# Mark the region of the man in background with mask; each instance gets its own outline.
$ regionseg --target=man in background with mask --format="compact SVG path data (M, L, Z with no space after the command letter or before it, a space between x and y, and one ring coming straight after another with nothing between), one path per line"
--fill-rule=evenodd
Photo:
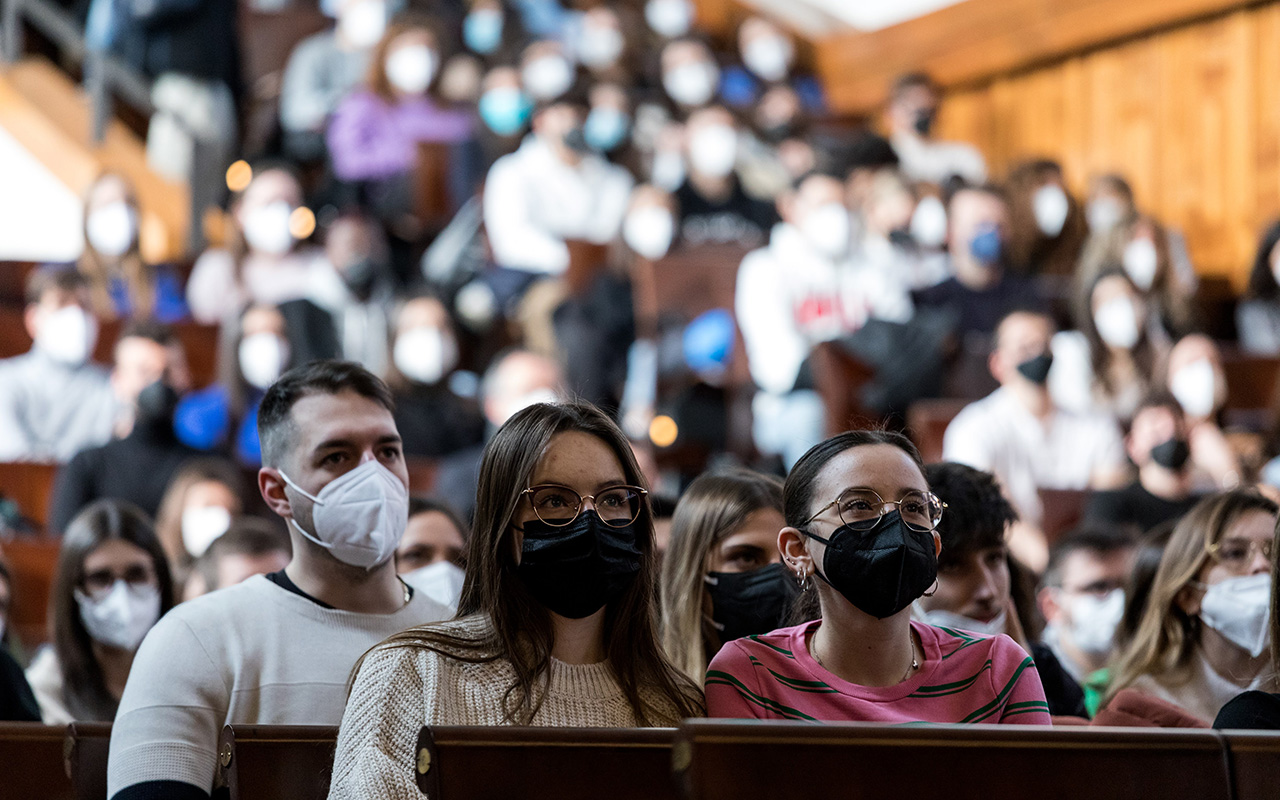
M1189 464L1190 449L1185 414L1176 399L1165 393L1158 393L1140 404L1133 417L1125 443L1126 452L1137 469L1137 477L1123 488L1093 493L1085 510L1085 519L1132 528L1134 533L1142 534L1163 523L1178 519L1192 508L1202 496L1192 492L1192 476Z
M393 556L408 519L408 477L393 419L390 392L378 378L351 362L319 361L286 373L266 393L258 419L264 466L257 477L264 501L289 524L293 556L286 569L251 579L182 605L161 620L140 646L114 722L108 770L108 795L116 800L148 797L207 798L213 785L219 734L225 724L338 724L342 716L346 684L355 661L368 649L399 630L447 618L447 610L411 589L397 578Z
M737 162L740 132L732 115L723 106L710 106L691 113L685 126L685 149L688 171L686 179L674 194L679 211L679 239L684 245L732 244L747 248L758 247L766 241L778 215L772 204L746 195L735 172Z
M180 442L174 432L173 417L179 398L191 388L191 379L182 345L170 328L156 322L136 322L123 329L115 348L115 364L110 378L118 407L126 410L116 421L116 438L102 445L81 450L57 474L53 487L49 521L52 532L60 534L73 517L85 506L99 498L115 498L132 502L153 518L171 478L187 460L201 454Z
M0 461L66 461L83 449L105 443L111 438L117 409L106 369L90 361L97 339L98 325L90 310L88 283L76 270L44 268L33 272L27 279L24 324L34 344L28 353L0 361Z
M1120 434L1111 418L1071 412L1056 406L1045 385L1053 357L1049 346L1055 327L1048 315L1018 311L1003 318L996 331L994 349L988 360L989 370L1001 387L988 396L965 407L945 429L943 458L995 474L1021 521L1013 527L1008 545L1015 556L1033 570L1043 569L1048 559L1047 545L1042 530L1043 508L1037 489L1057 489L1114 488L1128 478Z
M1078 529L1058 542L1052 550L1038 595L1039 607L1048 624L1043 633L1043 640L1074 680L1082 685L1092 672L1105 667L1112 651L1114 636L1125 610L1125 586L1134 563L1137 542L1125 531L1111 526L1094 526Z
M1049 647L1039 641L1031 641L1022 623L1022 615L1013 598L1010 554L1005 539L1008 529L1018 518L992 475L954 462L928 465L924 473L932 491L947 505L936 530L944 542L938 560L937 586L934 592L916 600L914 615L931 625L991 636L1007 634L1032 655L1044 687L1051 715L1085 716L1084 695L1076 679L1066 673Z
M940 100L937 86L929 76L921 73L911 73L898 78L891 89L887 118L891 141L900 158L902 170L910 179L940 185L955 176L974 184L985 182L987 173L984 157L972 146L966 143L937 141L933 136Z

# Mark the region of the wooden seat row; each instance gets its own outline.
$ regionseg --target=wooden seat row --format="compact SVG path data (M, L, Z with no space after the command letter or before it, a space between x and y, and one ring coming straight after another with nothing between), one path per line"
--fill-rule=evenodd
M1136 797L1160 797L1164 800L1259 800L1275 797L1280 771L1280 735L1260 732L1171 729L1043 728L1016 726L889 726L861 723L824 724L692 719L673 729L594 729L436 726L423 728L415 746L416 783L431 800L498 800L516 796L536 800L740 800L743 796L809 800L816 796L863 798L946 796L955 800L1035 797L1041 800L1132 800ZM235 726L228 726L222 737L216 785L233 800L323 800L327 795L337 728L317 726ZM78 723L67 728L5 722L0 725L0 794L13 800L32 798L103 800L110 725Z

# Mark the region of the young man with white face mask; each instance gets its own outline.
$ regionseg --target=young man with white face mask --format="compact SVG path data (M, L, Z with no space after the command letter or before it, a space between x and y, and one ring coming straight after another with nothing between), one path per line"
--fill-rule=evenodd
M1074 680L1082 684L1094 672L1105 667L1113 649L1115 634L1125 610L1125 585L1133 569L1136 547L1135 539L1123 528L1094 524L1077 530L1058 542L1052 549L1037 598L1038 605L1048 624L1041 637Z
M748 248L760 246L767 240L779 217L773 205L747 195L736 174L740 132L733 117L727 109L717 104L690 113L685 126L685 160L687 164L687 178L675 193L676 205L680 209L679 238L686 245L733 244Z
M218 736L224 724L337 724L341 717L350 669L361 654L396 631L448 617L448 610L412 590L396 576L393 555L407 521L408 479L387 387L372 374L351 362L319 361L286 373L266 394L258 417L264 464L258 475L262 498L289 526L294 556L286 568L183 604L154 628L140 647L113 727L108 776L109 796L118 800L143 797L204 798L209 795L216 766Z
M44 268L33 273L27 281L24 324L34 344L28 353L0 361L0 461L67 461L79 451L109 441L118 411L106 369L90 361L97 339L98 325L90 310L89 290L85 279L73 270Z

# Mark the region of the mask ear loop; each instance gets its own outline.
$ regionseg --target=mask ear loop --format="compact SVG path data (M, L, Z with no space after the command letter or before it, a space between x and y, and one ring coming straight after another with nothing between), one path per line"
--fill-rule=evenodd
M931 587L931 591L927 591L922 594L923 597L931 597L935 595L939 587L939 581L935 576L935 581Z

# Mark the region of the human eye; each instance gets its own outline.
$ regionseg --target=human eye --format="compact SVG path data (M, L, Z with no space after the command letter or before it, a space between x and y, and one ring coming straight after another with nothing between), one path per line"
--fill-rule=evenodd
M398 445L387 445L382 449L383 458L389 461L397 461L401 456L401 447Z

